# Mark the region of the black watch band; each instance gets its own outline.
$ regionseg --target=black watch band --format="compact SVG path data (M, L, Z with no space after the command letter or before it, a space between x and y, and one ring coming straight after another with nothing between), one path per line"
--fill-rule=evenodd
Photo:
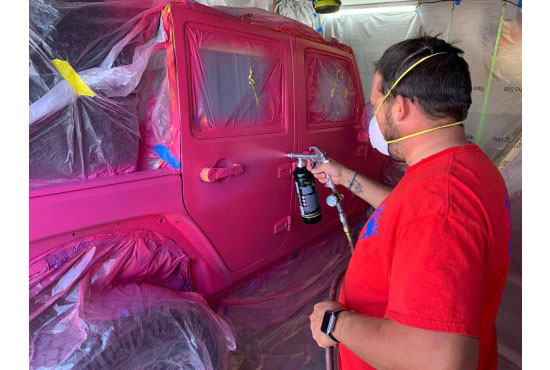
M337 343L340 343L332 334L336 324L336 321L338 314L342 312L348 310L342 309L338 309L334 310L329 310L325 311L323 319L321 326L321 331L331 339Z

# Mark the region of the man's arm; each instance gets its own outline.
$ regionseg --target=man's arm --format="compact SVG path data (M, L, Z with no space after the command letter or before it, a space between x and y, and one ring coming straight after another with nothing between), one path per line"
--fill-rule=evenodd
M371 179L358 173L353 182L350 190L355 194L376 208L389 194L392 189ZM354 171L331 159L330 159L328 163L318 165L314 169L309 162L308 164L307 169L312 172L319 182L325 184L327 181L326 172L330 175L335 185L340 185L347 187L353 176Z
M335 328L332 334L341 343L363 360L378 369L476 369L479 355L479 340L473 337L457 334L420 329L401 324L393 320L373 318L349 311L339 313ZM336 302L323 302L316 305L311 317L311 327L314 338L321 347L328 347L336 344L319 330L324 313L328 309L333 309L341 306Z

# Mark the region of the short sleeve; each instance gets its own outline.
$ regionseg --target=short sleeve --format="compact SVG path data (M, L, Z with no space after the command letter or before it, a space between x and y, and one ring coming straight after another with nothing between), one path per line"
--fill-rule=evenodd
M406 325L429 330L451 332L476 337L480 337L484 282L484 259L487 233L475 224L446 215L435 215L415 222L404 227L399 233L389 274L389 299L385 317Z

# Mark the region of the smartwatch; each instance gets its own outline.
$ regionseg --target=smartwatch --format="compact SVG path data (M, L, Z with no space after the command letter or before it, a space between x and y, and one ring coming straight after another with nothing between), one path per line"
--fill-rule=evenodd
M342 311L349 311L344 309L338 309L334 310L329 310L325 311L321 326L321 331L326 335L332 340L338 343L340 343L332 334L333 331L336 325L337 317Z

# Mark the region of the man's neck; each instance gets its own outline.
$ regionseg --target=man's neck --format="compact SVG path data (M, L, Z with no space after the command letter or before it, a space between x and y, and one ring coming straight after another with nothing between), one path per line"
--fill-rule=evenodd
M411 142L405 143L405 161L410 166L414 165L422 160L440 152L453 147L463 146L469 143L465 136L461 127L452 127L450 128L441 129L445 132L439 132L435 131L415 138L410 138Z

